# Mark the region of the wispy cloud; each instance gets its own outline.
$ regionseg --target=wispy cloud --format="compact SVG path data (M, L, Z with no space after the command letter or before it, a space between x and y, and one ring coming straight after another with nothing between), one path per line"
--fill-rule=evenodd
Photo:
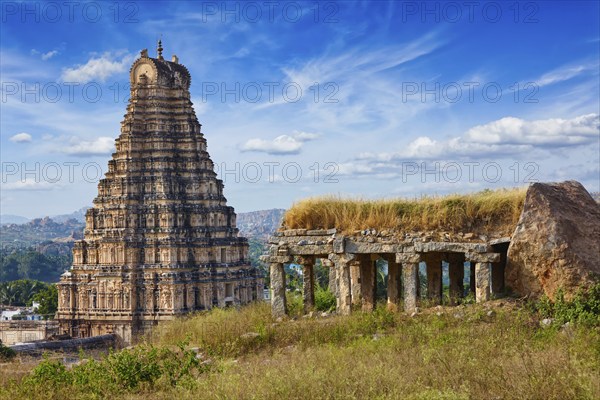
M598 62L583 62L581 63L565 65L545 73L533 81L540 87L550 85L569 80L582 75L598 74L599 65Z

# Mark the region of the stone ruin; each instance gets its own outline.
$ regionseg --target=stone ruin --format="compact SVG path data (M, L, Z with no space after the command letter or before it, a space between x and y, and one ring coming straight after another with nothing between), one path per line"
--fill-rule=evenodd
M192 311L243 304L263 298L263 278L259 270L250 265L247 238L239 237L234 209L227 205L223 192L224 184L216 177L205 139L190 100L190 74L175 56L168 62L162 56L162 47L159 42L157 58L151 58L145 49L133 64L130 73L131 93L128 107L105 178L100 181L93 207L87 211L84 238L74 244L72 268L60 277L58 318L61 331L77 338L115 333L126 343L130 343L136 335L145 333L158 323Z
M314 230L300 229L282 229L271 236L269 252L260 258L270 265L272 315L276 317L286 316L286 283L284 264L294 262L302 266L304 279L303 288L304 312L314 309L314 266L317 259L331 268L330 282L337 299L336 313L348 315L354 309L373 310L375 306L376 260L385 259L388 265L387 304L389 309L396 310L402 297L404 312L415 312L420 303L419 264L425 262L427 305L442 304L442 280L443 262L447 263L449 280L449 304L456 304L465 293L463 281L466 262L470 268L470 291L478 302L485 302L496 296L501 296L509 289L520 295L538 297L543 294L553 297L559 287L564 289L569 297L579 288L598 282L600 275L600 207L580 183L571 181L555 184L535 183L528 188L522 213L513 235L506 237L490 238L493 234L476 235L471 233L454 235L444 232L413 232L400 235L391 232L366 229L357 234L339 234L335 228Z

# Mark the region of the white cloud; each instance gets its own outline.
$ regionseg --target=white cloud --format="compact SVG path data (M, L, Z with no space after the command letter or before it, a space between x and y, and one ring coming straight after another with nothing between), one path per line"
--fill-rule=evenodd
M114 138L108 137L100 137L91 141L81 140L77 138L72 138L66 146L62 147L57 147L54 151L70 155L78 156L101 155L106 155L111 154L114 150Z
M16 143L22 143L31 142L32 140L32 136L29 134L24 132L13 135L9 140Z
M127 71L134 58L133 55L127 54L118 59L116 55L109 53L105 53L99 57L94 57L89 60L85 64L63 70L61 79L66 82L74 82L85 83L96 80L104 81L114 74L121 73Z
M255 152L262 152L273 155L299 154L302 148L304 142L313 140L319 137L320 135L313 133L294 131L294 135L281 135L271 140L256 138L251 139L239 147L244 152L252 151Z
M514 159L518 155L526 154L530 156L535 153L539 154L543 151L549 151L582 145L597 144L600 136L600 118L598 114L588 114L569 119L524 120L519 118L507 117L471 128L462 135L443 141L437 140L428 136L422 136L413 140L398 151L385 153L373 153L367 152L359 154L355 161L369 164L368 169L362 168L360 164L348 165L343 172L368 174L373 173L379 173L404 161L471 159ZM375 163L382 163L378 167Z
M59 53L57 50L54 50L50 51L41 55L41 59L45 61L53 57Z
M588 114L569 119L561 119L557 118L542 120L527 121L519 118L507 117L469 129L464 136L466 141L484 144L524 144L536 146L544 146L561 147L591 143L598 137L600 126L599 114Z

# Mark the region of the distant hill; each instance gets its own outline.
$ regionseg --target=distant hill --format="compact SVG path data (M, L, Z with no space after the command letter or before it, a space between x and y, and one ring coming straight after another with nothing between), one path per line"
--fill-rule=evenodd
M18 222L6 222L0 230L0 247L4 249L35 248L45 254L62 254L70 252L73 242L83 237L85 213L88 207L85 207L72 213L53 217L36 218L30 221L23 217L11 219ZM237 225L242 235L265 243L268 238L278 227L285 209L271 209L237 214ZM12 221L8 217L6 221Z
M269 236L276 231L280 224L283 215L285 211L284 209L271 209L267 210L263 210L237 214L237 227L240 229L240 235L263 242L266 242Z
M592 192L590 193L592 197L596 202L600 203L600 192Z
M3 249L12 249L35 248L42 253L59 254L69 253L74 241L83 237L84 224L74 219L70 219L63 222L57 222L48 216L44 218L38 218L22 224L4 224L0 230L0 247Z
M50 217L56 222L66 222L67 220L74 219L82 223L85 223L85 215L86 211L91 207L82 207L82 208L69 214L58 215Z

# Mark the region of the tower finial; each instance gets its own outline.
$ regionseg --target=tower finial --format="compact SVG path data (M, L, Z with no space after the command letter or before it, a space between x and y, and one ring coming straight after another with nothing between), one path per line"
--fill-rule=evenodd
M163 51L162 42L159 38L158 42L157 51L158 56L157 58L161 60L163 60L162 51Z

